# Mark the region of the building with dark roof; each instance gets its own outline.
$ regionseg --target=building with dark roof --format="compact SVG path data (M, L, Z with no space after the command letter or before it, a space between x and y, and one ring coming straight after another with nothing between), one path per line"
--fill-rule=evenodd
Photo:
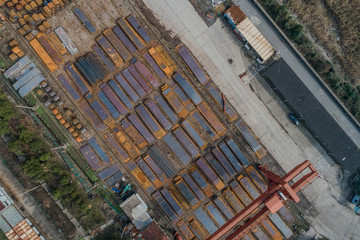
M327 111L323 106L304 84L284 60L280 59L268 68L263 74L265 78L271 86L279 95L299 119L302 123L325 150L332 159L344 167L348 171L353 172L360 167L360 150L352 140L331 115Z

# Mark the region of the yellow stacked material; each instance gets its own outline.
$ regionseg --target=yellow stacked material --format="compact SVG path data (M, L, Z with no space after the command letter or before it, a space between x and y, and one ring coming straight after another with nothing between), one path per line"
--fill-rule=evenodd
M10 10L9 13L9 19L11 22L15 22L18 18L17 13L16 14L15 10Z
M21 35L23 36L27 33L26 32L23 28L19 28L18 30Z
M56 106L52 104L49 106L50 110L53 110L55 107Z
M34 39L34 36L31 32L27 34L26 33L25 38L29 41L30 41Z
M24 51L20 50L21 51L17 54L16 55L20 58L24 56L25 55Z
M35 0L35 1L38 6L42 6L43 2L42 0Z
M70 124L69 123L65 123L64 126L67 130L70 126Z
M155 48L150 48L148 51L157 64L166 75L169 78L171 78L174 72L171 69L164 60L159 52L157 52Z
M26 22L30 16L29 14L25 14L23 17Z
M37 89L36 93L37 95L42 96L44 93L45 92L41 89Z
M22 0L20 0L19 3L23 8L27 3L25 2L27 1Z
M23 18L19 18L18 21L21 26L24 26L26 23L25 19Z
M23 27L23 28L25 32L26 35L28 33L32 30L29 24L25 24Z
M46 18L50 18L52 16L52 12L48 6L44 6L43 9L43 14Z
M79 143L83 141L81 140L83 140L81 136L80 135L75 138L75 140Z
M18 45L18 42L14 39L10 41L9 44L10 47L14 47Z
M63 119L60 119L59 123L60 121L60 124L64 125L66 122L66 120L62 118Z
M36 52L41 59L51 72L57 71L58 67L53 60L46 51L41 45L37 39L34 39L29 42L32 47Z
M38 6L36 3L37 2L31 1L29 4L32 9L35 10L39 7Z
M40 22L41 20L39 14L35 13L32 15L32 17L33 19L36 24Z
M34 21L33 17L29 17L27 20L28 23L33 26L35 25L35 21Z
M48 5L47 5L52 12L55 12L56 9L53 3L51 2L49 2Z
M46 30L44 26L43 25L39 25L38 28L39 31L43 33L47 31Z
M27 4L31 2L33 0L25 0L25 1Z
M18 11L22 11L23 9L23 7L19 4L18 3L15 7L16 10Z
M12 1L13 5L16 5L20 2L17 0L12 0L11 3Z
M79 136L79 133L75 131L72 133L72 135L75 139L77 136Z
M45 21L42 22L42 24L45 28L46 29L50 29L51 27L50 23L49 22L45 20Z
M72 133L76 130L72 127L69 127L68 130L71 134Z
M65 113L67 116L71 116L72 112L70 109L67 109L65 112Z
M44 15L41 13L36 14L39 16L40 20L40 21L44 21L46 19Z
M38 33L36 36L36 37L47 52L56 64L59 65L63 63L64 61L61 55L46 36L46 35L42 33Z
M77 129L81 129L82 128L82 124L80 123L79 122L76 126Z
M166 51L162 46L162 44L161 46L160 44L156 46L155 49L161 56L172 71L175 72L179 69L178 68L174 61L171 58Z
M28 4L27 3L24 7L25 10L29 13L33 11L32 7Z
M4 6L5 0L0 0L0 8L3 4Z
M10 60L13 61L17 60L18 58L18 56L16 54L12 53L9 55Z
M13 8L14 6L12 2L7 2L7 4L6 4L8 8Z
M55 115L59 113L58 109L54 108L53 110L52 108L52 113Z

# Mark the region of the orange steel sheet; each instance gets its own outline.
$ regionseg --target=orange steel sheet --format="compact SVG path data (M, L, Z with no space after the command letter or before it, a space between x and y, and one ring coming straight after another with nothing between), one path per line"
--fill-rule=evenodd
M188 111L187 110L175 93L169 86L165 84L165 85L161 87L162 93L166 98L172 107L175 111L180 117L184 118L188 115Z
M125 46L121 41L115 34L111 29L107 28L107 29L103 31L103 33L115 49L125 61L129 61L131 58L132 57L130 52L127 50Z
M236 196L230 189L226 189L223 193L223 194L225 198L231 206L236 213L237 213L244 209L244 207L243 205Z
M50 71L53 72L57 70L58 68L58 66L57 65L46 51L41 45L39 41L36 39L34 39L29 42L31 46L35 51L40 58Z
M269 219L265 219L261 221L261 224L269 235L271 236L273 240L281 240L283 239L281 234L274 225Z
M255 170L253 166L249 166L246 170L247 173L251 178L255 184L261 191L262 192L264 192L268 189L268 185L259 173L259 172Z
M241 175L239 175L237 179L241 185L247 192L251 198L255 200L256 198L260 196L260 192L251 181L248 177Z
M197 105L197 107L206 120L208 121L217 133L221 136L223 136L224 135L226 131L224 126L210 109L206 103L205 102L201 102L201 103Z
M177 225L179 228L181 232L185 238L185 239L189 240L193 239L195 235L193 233L186 224L183 220L180 220L177 224Z
M56 48L50 41L45 34L41 33L37 33L36 37L40 43L51 57L57 65L59 65L63 63L64 61L61 55Z
M189 210L191 208L187 201L186 200L181 194L178 189L177 189L175 185L174 185L170 187L169 191L172 196L177 200L177 202L181 204L181 206L187 210Z
M140 184L140 186L148 192L151 193L155 191L156 190L152 183L150 181L146 176L144 173L134 162L131 161L127 163L127 166L136 179Z
M125 131L134 141L139 147L139 148L143 148L143 147L147 146L147 142L146 141L142 136L136 129L127 119L123 119L121 122L121 126Z
M138 156L139 155L139 151L137 147L135 145L122 131L119 127L113 127L112 130L120 143L124 148L130 156L132 158L134 158Z
M47 35L50 40L56 48L60 53L62 55L64 55L69 52L67 50L65 47L62 43L60 39L58 37L55 32L49 32L51 33L47 33L49 34Z
M178 69L177 65L175 63L171 58L164 48L163 47L163 46L159 44L159 45L156 46L155 49L161 56L162 58L165 62L167 66L169 66L170 69L174 72L176 72Z
M159 52L157 52L155 48L150 48L148 51L149 53L155 61L160 68L165 74L168 78L171 78L174 72L172 70L167 64Z
M207 231L203 229L199 223L193 218L192 217L189 221L190 229L201 239L206 239L206 238L208 235Z
M109 41L104 37L106 36L101 35L101 36L96 39L96 40L106 53L118 68L120 66L123 64L123 61L119 54L116 51L112 46Z

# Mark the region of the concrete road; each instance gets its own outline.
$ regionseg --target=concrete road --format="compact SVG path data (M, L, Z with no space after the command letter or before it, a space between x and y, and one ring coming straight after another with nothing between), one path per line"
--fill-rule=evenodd
M180 38L190 49L208 73L213 81L217 84L253 131L260 139L262 143L282 167L287 172L305 159L309 159L315 166L322 176L302 191L311 202L316 210L309 212L307 216L315 231L331 239L360 239L360 229L355 227L359 220L352 210L342 205L344 201L342 189L344 175L338 167L304 129L299 129L290 124L286 116L287 109L277 101L262 86L255 77L248 75L244 82L239 79L239 75L245 71L251 64L244 56L242 51L239 47L238 42L219 18L214 25L208 28L203 21L187 0L168 1L164 0L144 0L145 4L152 10L162 25ZM255 89L255 93L250 90L249 84ZM274 38L268 40L271 42L276 41L274 33ZM229 63L228 59L233 59L233 64ZM263 19L258 19L262 26ZM257 94L262 97L260 100ZM253 7L249 8L255 11Z

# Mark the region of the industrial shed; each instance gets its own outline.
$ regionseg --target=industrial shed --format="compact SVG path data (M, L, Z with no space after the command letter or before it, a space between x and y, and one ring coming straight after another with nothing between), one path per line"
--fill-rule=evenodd
M281 59L268 68L263 75L273 88L294 112L296 115L301 117L301 121L302 123L320 144L335 161L351 172L356 171L360 166L360 150L356 145L338 124L335 120L320 103L317 99L302 82L285 61Z
M229 22L232 27L237 30L242 36L251 46L257 53L263 61L267 61L274 53L274 49L272 46L260 32L256 27L245 14L241 11L239 7L233 6L226 11L224 16Z

